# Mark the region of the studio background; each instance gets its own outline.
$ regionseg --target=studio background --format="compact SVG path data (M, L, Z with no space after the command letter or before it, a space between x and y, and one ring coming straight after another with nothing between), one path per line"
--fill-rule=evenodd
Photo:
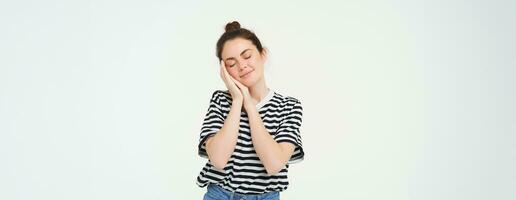
M0 8L0 199L53 199L127 199L201 199L206 189L197 187L195 180L206 160L197 155L199 132L212 92L225 87L219 76L215 45L226 24L234 19L255 32L269 52L265 75L269 88L300 99L304 110L301 132L306 155L304 161L291 165L289 173L290 187L280 195L282 199L334 199L451 200L516 199L516 134L515 27L515 1L289 1L124 1L118 0L52 1L2 1Z

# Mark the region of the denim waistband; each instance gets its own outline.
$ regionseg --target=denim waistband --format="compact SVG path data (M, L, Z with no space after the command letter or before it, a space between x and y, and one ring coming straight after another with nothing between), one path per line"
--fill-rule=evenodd
M271 197L278 196L278 200L279 198L279 192L277 191L273 191L265 193L259 194L247 194L229 191L230 190L225 189L220 186L212 183L208 185L208 191L212 190L214 192L218 192L222 193L226 195L232 199L238 200L243 199L249 200L254 199L267 199Z

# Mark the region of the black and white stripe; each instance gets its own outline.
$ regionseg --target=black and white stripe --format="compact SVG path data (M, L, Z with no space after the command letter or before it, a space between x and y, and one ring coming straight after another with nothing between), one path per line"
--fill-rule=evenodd
M282 191L287 189L289 183L287 176L289 164L301 161L304 157L301 140L300 131L302 120L302 108L301 103L298 99L288 96L284 96L271 90L267 95L257 106L257 108L265 127L277 142L288 142L295 145L295 151L286 165L279 173L272 175L268 175L262 163L256 153L253 146L250 133L250 128L247 113L241 112L239 133L235 149L226 166L223 171L218 170L213 167L209 160L203 168L197 178L197 186L204 187L211 183L215 183L228 190L240 193L251 194L258 194L273 191ZM198 148L198 153L201 157L208 158L205 147L205 142L207 138L217 133L222 126L230 110L232 99L228 91L217 90L213 93L201 130Z

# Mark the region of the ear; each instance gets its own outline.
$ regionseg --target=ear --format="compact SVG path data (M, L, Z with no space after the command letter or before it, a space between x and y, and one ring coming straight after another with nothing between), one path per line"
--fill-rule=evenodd
M263 47L263 50L261 54L263 60L266 60L268 57L268 49L265 47Z

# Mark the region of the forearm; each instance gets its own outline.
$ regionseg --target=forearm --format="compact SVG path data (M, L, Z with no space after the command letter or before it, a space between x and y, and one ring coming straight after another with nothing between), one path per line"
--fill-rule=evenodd
M249 106L249 109L246 107L250 125L252 142L256 152L263 164L266 169L268 174L270 175L278 173L285 165L287 161L288 161L293 150L289 149L282 148L282 146L276 142L265 127L261 118L258 112L254 106L253 107Z
M234 150L237 141L239 128L240 120L241 107L242 103L238 101L234 101L230 109L230 111L221 128L218 133L211 137L206 141L206 150L209 158L214 167L221 170L225 167Z

